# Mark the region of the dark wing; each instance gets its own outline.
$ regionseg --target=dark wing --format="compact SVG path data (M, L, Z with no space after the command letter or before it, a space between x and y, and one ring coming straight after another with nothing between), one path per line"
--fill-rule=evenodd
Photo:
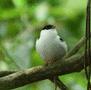
M63 42L64 41L60 36L60 40Z

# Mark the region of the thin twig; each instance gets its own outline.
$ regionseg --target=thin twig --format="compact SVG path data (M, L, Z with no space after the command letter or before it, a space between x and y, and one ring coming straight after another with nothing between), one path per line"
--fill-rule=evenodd
M69 51L65 57L66 58L67 58L77 53L80 49L81 48L84 46L85 41L85 37L83 36L73 48ZM91 36L91 31L90 33L90 38ZM88 39L88 38L87 37L87 39Z

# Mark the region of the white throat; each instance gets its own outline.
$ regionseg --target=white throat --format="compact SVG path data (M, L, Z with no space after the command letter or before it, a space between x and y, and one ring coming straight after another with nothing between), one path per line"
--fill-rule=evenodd
M43 38L50 37L55 38L57 36L57 32L56 29L52 29L48 30L42 30L40 36L40 38L42 38L45 37Z

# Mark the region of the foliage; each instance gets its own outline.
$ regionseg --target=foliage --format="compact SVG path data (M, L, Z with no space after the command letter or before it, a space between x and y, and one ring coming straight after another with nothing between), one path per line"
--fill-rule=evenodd
M38 37L39 37L39 33L42 27L46 24L55 24L61 37L63 37L65 41L67 41L70 50L84 34L85 26L86 0L0 0L0 70L17 70L29 68L35 66L42 64L44 64L43 60L41 60L40 56L36 53L35 48L35 42ZM86 80L85 80L83 71L80 73L76 73L68 75L62 76L61 78L63 82L67 84L70 88L70 90L85 90L86 88ZM54 86L53 85L50 81L46 80L47 81L43 81L22 87L14 90L53 90Z

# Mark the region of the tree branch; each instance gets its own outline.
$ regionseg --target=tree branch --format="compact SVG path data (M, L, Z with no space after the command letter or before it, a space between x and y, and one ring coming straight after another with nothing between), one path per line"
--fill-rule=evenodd
M77 53L80 49L80 48L84 46L85 40L86 38L83 36L73 48L69 51L65 57L66 58L67 58ZM91 37L91 33L90 31L90 35ZM88 40L88 37L87 38Z
M0 80L0 90L8 90L23 86L27 84L28 84L38 81L42 80L47 79L51 76L56 75L61 75L68 74L73 72L77 72L81 71L84 67L83 64L84 54L80 54L82 55L75 55L63 61L65 62L63 64L60 60L51 66L46 67L42 66L33 67L33 68L25 70L19 71L13 74L7 75L9 76L1 77Z

